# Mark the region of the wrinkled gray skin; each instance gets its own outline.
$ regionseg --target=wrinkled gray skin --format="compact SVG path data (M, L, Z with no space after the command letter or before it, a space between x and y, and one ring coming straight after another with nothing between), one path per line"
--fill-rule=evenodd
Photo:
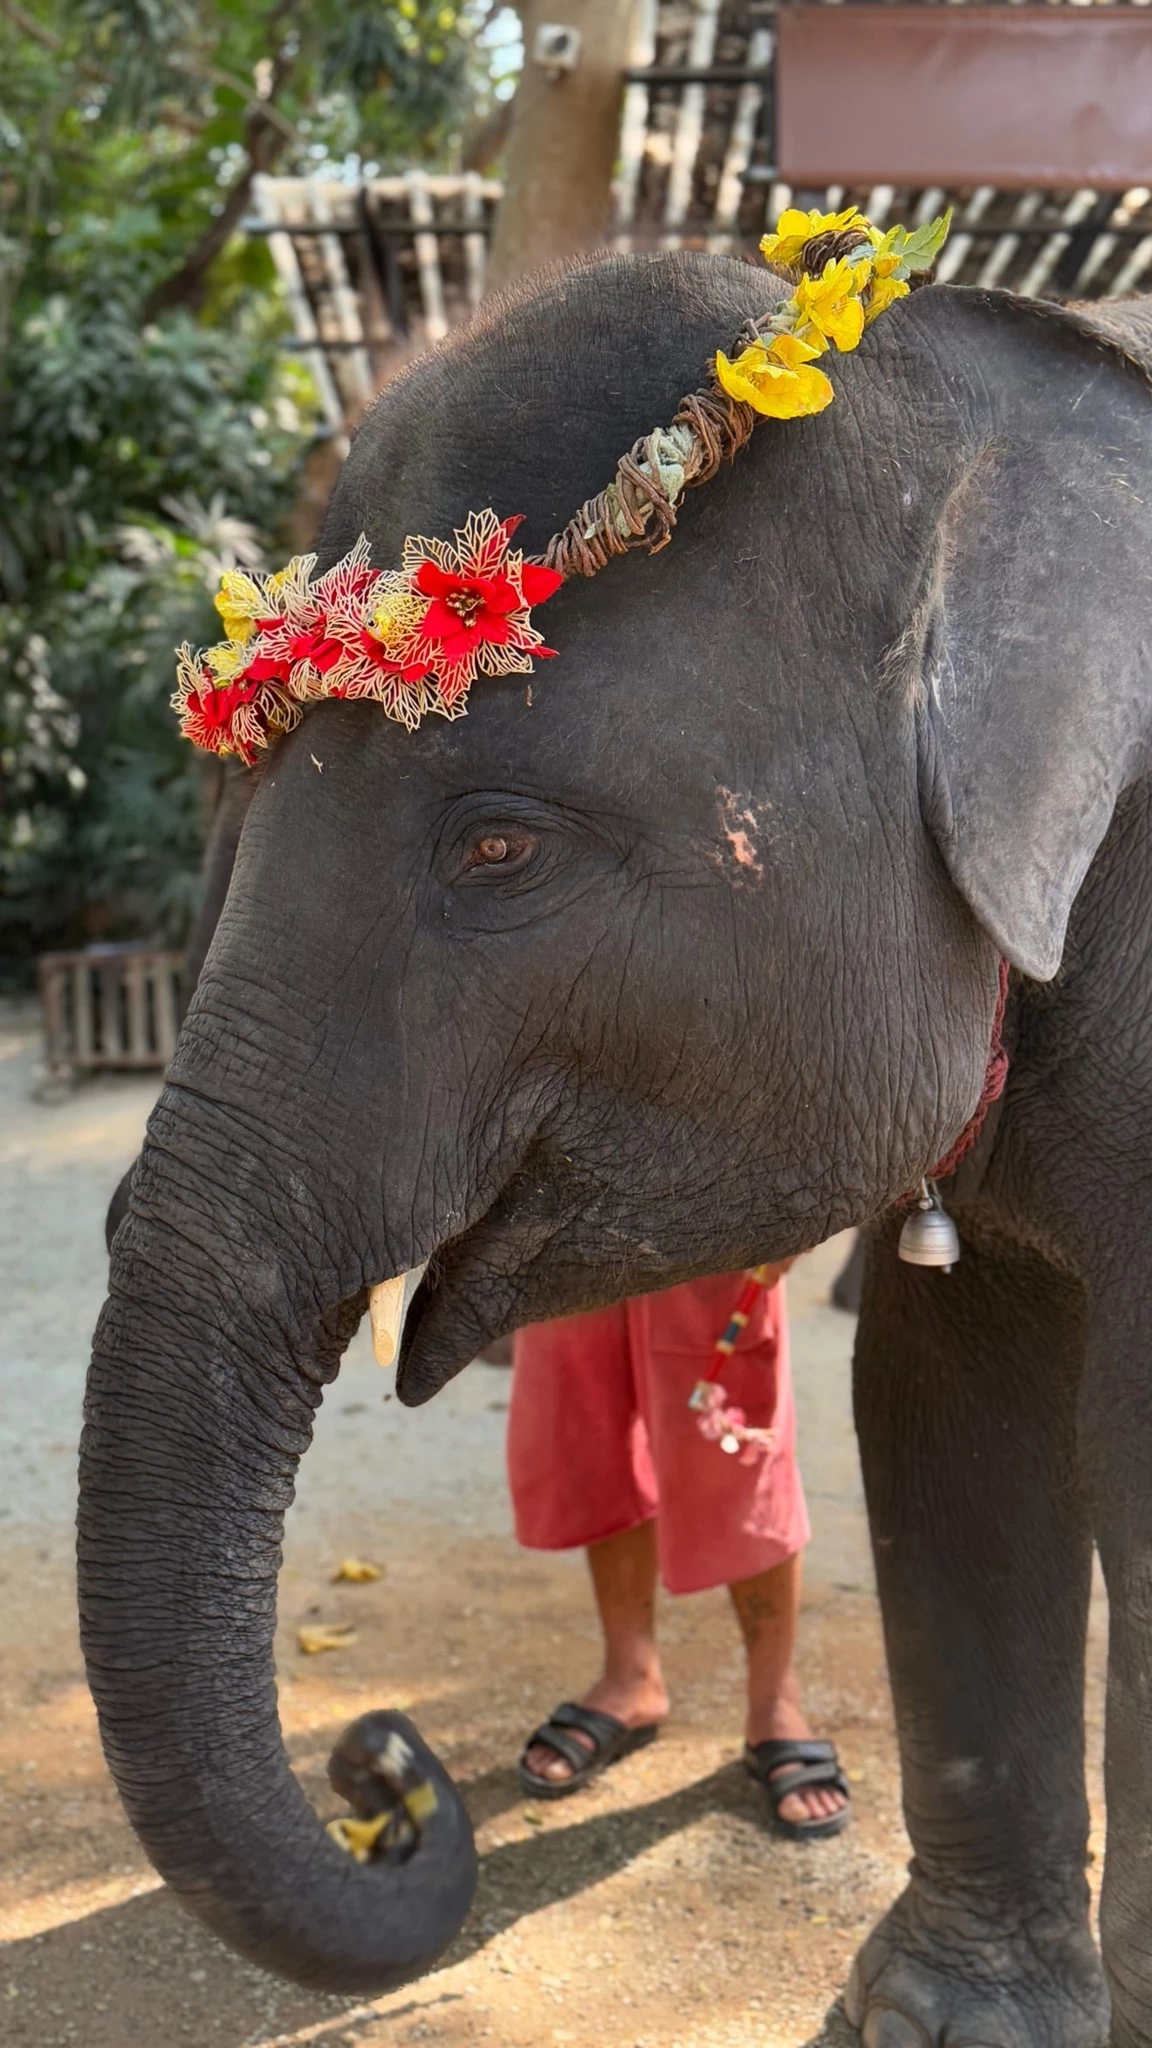
M349 1991L387 1987L428 1965L465 1912L473 1873L467 1830L449 1787L407 1864L358 1868L324 1837L285 1764L270 1660L282 1518L315 1411L374 1281L431 1259L404 1338L401 1398L419 1405L504 1328L706 1273L793 1254L851 1223L875 1223L857 1361L857 1407L915 1856L909 1887L863 1948L848 1999L869 2048L1087 2048L1152 2043L1152 1388L1147 1317L1152 1091L1152 818L1149 785L1152 397L1139 367L1082 320L1000 296L933 287L888 314L834 370L839 396L820 419L763 426L736 465L686 503L673 545L565 588L538 617L561 656L532 680L477 684L467 720L407 733L367 705L322 704L268 758L243 829L231 888L136 1175L91 1367L80 1526L83 1634L108 1757L135 1827L170 1886L233 1946L287 1977ZM366 530L377 562L395 562L406 531L445 535L473 506L523 512L536 550L780 287L742 265L669 256L608 261L495 309L387 391L357 438L322 539L329 562ZM1008 1095L947 1192L965 1243L950 1279L896 1262L897 1204L966 1125L985 1075L1002 952L1013 962ZM1086 1922L1082 1676L1092 1537L1112 1596L1104 1949L1112 2012ZM475 865L483 837L508 841L504 864Z

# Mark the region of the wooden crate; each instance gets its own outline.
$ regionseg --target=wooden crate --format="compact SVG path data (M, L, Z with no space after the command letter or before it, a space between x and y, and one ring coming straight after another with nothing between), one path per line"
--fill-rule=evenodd
M45 1061L49 1078L66 1082L82 1071L164 1069L174 1052L181 1011L180 976L183 955L173 951L136 947L95 946L82 951L43 955L37 964L45 1038Z

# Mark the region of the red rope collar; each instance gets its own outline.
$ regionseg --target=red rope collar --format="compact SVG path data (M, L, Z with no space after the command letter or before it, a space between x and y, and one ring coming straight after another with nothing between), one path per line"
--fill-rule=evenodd
M1008 990L1009 968L1007 960L1001 958L999 972L999 992L993 1022L990 1052L981 1094L972 1116L942 1160L930 1170L929 1179L940 1180L951 1175L976 1144L989 1109L1003 1094L1008 1074L1009 1058L1001 1038Z

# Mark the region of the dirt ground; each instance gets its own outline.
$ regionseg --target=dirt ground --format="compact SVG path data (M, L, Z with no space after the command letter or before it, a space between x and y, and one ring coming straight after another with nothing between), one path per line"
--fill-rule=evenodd
M843 1838L803 1848L767 1834L755 1789L738 1767L741 1657L722 1594L665 1603L662 1625L674 1710L660 1741L570 1801L533 1808L518 1790L513 1765L528 1727L592 1676L597 1651L581 1562L522 1554L511 1539L501 1464L507 1372L477 1364L426 1410L401 1411L360 1334L328 1398L288 1527L278 1662L282 1721L294 1763L322 1815L338 1810L323 1770L332 1740L356 1713L385 1704L410 1712L453 1771L477 1826L482 1881L469 1924L439 1969L412 1987L367 2004L303 1993L236 1961L162 1890L125 1824L101 1758L76 1639L71 1553L75 1454L87 1344L104 1289L103 1208L136 1148L156 1085L149 1077L90 1082L57 1107L34 1103L35 1015L12 1004L0 1011L0 1972L0 2040L9 2048L304 2048L391 2048L398 2043L570 2044L578 2048L850 2048L836 1998L859 1940L901 1885L905 1858L891 1722L849 1414L850 1320L826 1304L843 1245L826 1246L799 1266L789 1286L803 1466L814 1524L799 1660L810 1717L837 1740L852 1781L857 1820ZM353 1622L356 1644L312 1659L298 1652L295 1630L308 1620ZM1096 1600L1088 1707L1096 1792L1104 1618ZM354 1553L385 1567L376 1584L332 1584L336 1561Z

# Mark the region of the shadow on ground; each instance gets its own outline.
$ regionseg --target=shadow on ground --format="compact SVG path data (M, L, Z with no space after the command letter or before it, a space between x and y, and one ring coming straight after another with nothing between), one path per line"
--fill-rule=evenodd
M7 2048L90 2040L94 2014L107 2015L99 2037L141 2046L158 2042L157 2013L163 2014L164 2038L239 2048L284 2037L319 2042L340 2027L342 2040L353 2042L357 2022L376 2023L361 2003L307 1992L275 1981L229 1954L161 1888L5 1948ZM467 1927L414 2001L388 2007L393 2024L418 2010L426 2027L440 2008L461 2004L462 1992L435 1993L436 1977L480 1951L519 1919L599 1885L663 1840L714 1814L758 1818L757 1794L739 1765L729 1765L666 1796L496 1847L481 1858L479 1891ZM476 1823L524 1803L513 1770L497 1768L459 1788ZM849 2048L856 2040L841 2020L841 2031L822 2031L807 2048ZM210 2008L197 1989L211 1980Z
M481 1858L479 1887L472 1920L448 1956L453 1962L483 1946L494 1930L538 1909L544 1897L552 1903L568 1899L626 1868L667 1836L683 1831L710 1814L720 1813L759 1818L756 1791L740 1765L729 1765L664 1797L561 1827L554 1826L536 1839L502 1845ZM474 1787L461 1787L469 1812L473 1812ZM515 1776L497 1771L478 1783L487 1788L491 1779Z
M818 2032L804 2044L804 2048L860 2048L860 2037L858 2031L849 2025L841 2000L837 1999L829 2009Z

